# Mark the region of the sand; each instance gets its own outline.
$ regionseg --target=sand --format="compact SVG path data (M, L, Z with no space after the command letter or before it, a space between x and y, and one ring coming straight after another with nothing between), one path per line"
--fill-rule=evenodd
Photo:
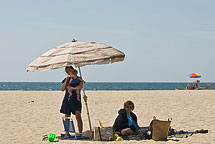
M140 126L148 126L154 115L159 119L164 120L172 118L171 126L178 130L186 130L209 129L209 134L196 134L190 137L177 139L175 138L170 139L166 142L156 142L152 140L133 141L109 142L87 141L62 140L58 143L124 143L157 143L155 144L164 143L211 143L215 143L215 112L214 114L215 106L215 90L201 90L187 91L183 90L173 91L175 90L168 91L163 91L86 91L88 98L88 102L92 125L92 127L99 126L98 120L101 120L104 126L112 126L117 115L117 111L121 108L126 100L132 100L135 104L134 112L138 117L138 122ZM44 134L53 133L59 135L64 132L62 121L62 115L59 111L64 94L64 92L58 91L0 91L0 144L5 144L18 143L23 144L36 143L34 144L43 143L50 143L47 141L41 141ZM82 103L83 107L82 112L82 117L84 124L84 131L89 130L89 126L87 117L85 104ZM179 140L178 142L174 140Z

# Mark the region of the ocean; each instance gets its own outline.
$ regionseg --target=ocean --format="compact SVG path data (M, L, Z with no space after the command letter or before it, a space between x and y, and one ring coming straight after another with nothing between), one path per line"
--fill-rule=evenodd
M176 90L174 89L184 90L188 83L189 82L184 83L180 82L176 83L178 82L86 82L84 86L85 90ZM59 91L61 86L61 83L57 82L0 82L0 91L11 91L15 90L32 91ZM206 84L202 82L202 83L199 84L200 87L204 89ZM215 83L211 83L211 89L214 89L215 85Z

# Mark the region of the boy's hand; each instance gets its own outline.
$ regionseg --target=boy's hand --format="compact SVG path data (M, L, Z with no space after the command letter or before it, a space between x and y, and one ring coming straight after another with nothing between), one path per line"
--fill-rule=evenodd
M77 97L77 101L80 101L80 97Z

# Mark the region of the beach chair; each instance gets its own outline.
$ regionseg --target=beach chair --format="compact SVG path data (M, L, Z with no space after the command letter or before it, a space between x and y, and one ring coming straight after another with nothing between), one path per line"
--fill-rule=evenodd
M62 117L64 127L66 134L64 136L65 140L66 138L73 139L78 139L77 136L77 134L75 130L74 123L72 117ZM74 133L74 136L69 135L69 131L70 133Z
M74 123L72 117L62 117L64 127L66 134L61 134L61 139L65 139L76 140L87 140L91 139L90 137L86 137L79 134L81 133L78 134L75 129ZM68 134L70 133L73 133L73 135Z

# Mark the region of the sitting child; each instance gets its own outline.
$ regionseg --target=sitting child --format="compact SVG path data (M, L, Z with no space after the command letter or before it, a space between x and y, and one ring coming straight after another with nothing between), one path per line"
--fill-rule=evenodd
M120 133L122 135L129 135L138 134L139 126L137 124L137 119L136 115L132 112L134 109L134 103L131 101L126 101L124 104L124 108L119 110L118 113L117 119L116 117L113 127L114 131L115 132Z

